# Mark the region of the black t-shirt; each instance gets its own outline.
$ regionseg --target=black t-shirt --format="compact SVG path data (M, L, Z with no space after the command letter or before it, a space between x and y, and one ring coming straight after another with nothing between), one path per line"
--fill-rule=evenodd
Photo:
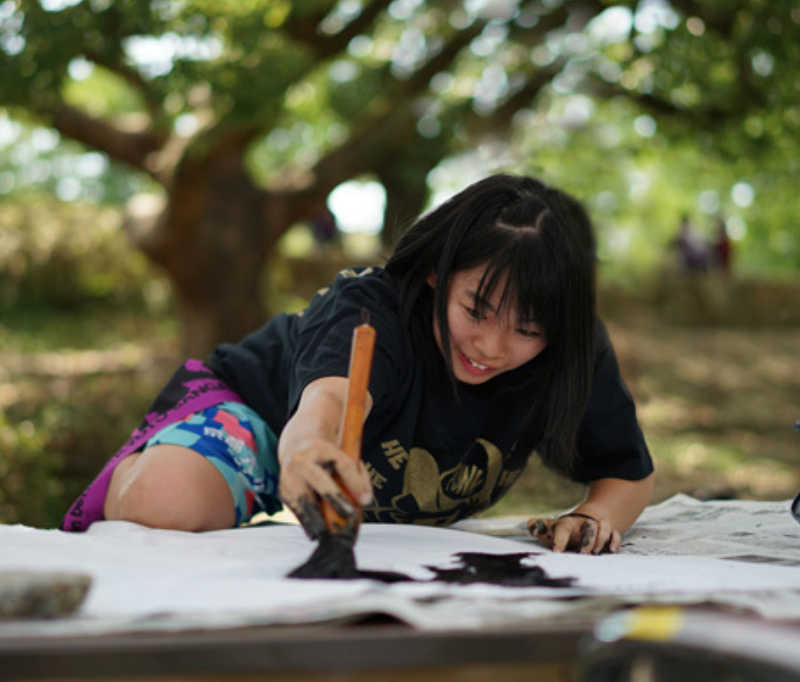
M320 291L300 314L280 314L238 344L223 344L210 356L209 365L279 434L295 410L305 386L323 376L347 376L352 333L366 309L377 336L369 389L374 403L364 427L362 459L372 481L376 501L363 512L366 521L422 523L445 525L489 507L506 492L523 471L524 461L510 455L528 407L521 395L508 390L502 375L480 386L460 386L458 403L449 384L425 381L424 364L418 361L400 316L397 291L389 275L379 268L343 270L329 287ZM636 417L633 401L619 373L615 354L602 324L598 320L594 380L589 404L578 435L578 455L572 477L584 482L606 477L639 480L653 471L650 457Z

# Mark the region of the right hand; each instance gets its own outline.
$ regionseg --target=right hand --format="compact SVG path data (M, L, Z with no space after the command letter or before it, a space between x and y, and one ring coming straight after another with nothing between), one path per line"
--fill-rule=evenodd
M360 507L370 503L373 497L370 480L365 468L360 460L354 460L327 439L317 437L308 439L282 457L279 484L279 496L296 516L309 537L315 541L326 529L320 506L320 500L325 499L344 519L356 521Z

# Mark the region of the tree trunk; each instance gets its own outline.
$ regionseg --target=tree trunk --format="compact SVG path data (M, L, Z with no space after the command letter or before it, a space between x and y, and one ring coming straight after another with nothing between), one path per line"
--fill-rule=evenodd
M390 250L394 245L399 237L424 208L428 191L426 179L428 169L418 168L401 168L399 171L395 168L386 167L379 170L378 176L386 191L386 202L381 240L386 249Z
M235 342L264 322L267 315L262 303L261 286L269 250L285 225L272 230L265 223L265 192L252 184L239 155L230 155L228 159L209 157L191 167L184 167L175 175L169 196L169 203L161 217L158 233L146 247L149 256L167 270L172 284L182 328L181 351L185 355L203 359L220 342Z

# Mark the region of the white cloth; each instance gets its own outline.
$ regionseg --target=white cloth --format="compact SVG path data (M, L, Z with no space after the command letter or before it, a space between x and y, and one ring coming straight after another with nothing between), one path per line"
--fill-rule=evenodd
M749 608L768 618L800 618L800 527L788 514L788 502L699 502L681 495L649 508L626 537L621 554L594 556L552 553L521 533L521 519L470 520L450 529L398 525L364 524L356 546L357 564L361 569L399 571L425 581L433 576L426 566L455 567L454 552L537 553L524 562L541 566L552 577L574 577L577 581L569 588L456 585L433 582L384 584L369 580L331 581L286 579L285 574L308 558L315 547L296 525L263 526L197 534L151 529L125 522L99 522L82 534L0 524L0 569L81 571L92 575L94 585L77 615L54 621L0 621L0 636L76 634L321 622L383 612L419 628L478 628L501 623L507 625L589 609L649 602L695 603L708 602Z

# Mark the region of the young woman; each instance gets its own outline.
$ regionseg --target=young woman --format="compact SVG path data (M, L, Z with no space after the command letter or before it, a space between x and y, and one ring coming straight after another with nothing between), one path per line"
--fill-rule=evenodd
M609 339L594 307L594 242L588 217L575 199L532 178L498 174L474 184L420 219L402 237L385 267L345 270L298 315L279 315L239 343L218 346L206 364L191 359L176 373L138 429L66 515L64 530L83 530L96 519L125 519L156 527L205 531L239 524L261 509L272 513L287 503L312 539L324 529L318 501L325 497L346 517L355 511L332 477L335 471L364 509L365 521L446 525L490 506L510 488L534 452L548 465L588 485L587 497L576 509L557 519L540 520L531 527L543 542L557 550L617 551L622 534L636 519L652 495L652 463ZM364 428L362 462L352 462L338 447L352 329L360 323L365 309L377 334Z

